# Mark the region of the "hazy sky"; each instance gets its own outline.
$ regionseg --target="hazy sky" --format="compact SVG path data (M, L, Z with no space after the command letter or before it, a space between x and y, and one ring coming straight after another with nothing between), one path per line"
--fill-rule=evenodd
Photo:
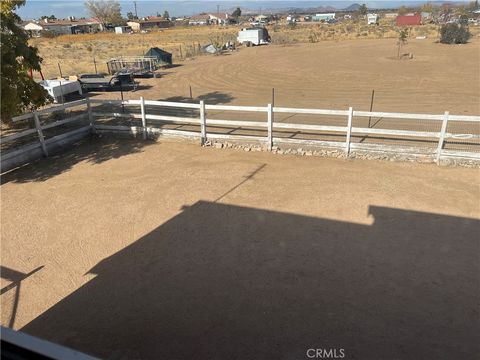
M392 1L330 1L326 0L312 1L285 0L277 1L249 0L223 0L219 1L211 0L196 1L174 0L164 1L142 0L137 0L137 8L139 16L155 15L157 11L162 14L164 10L168 10L171 16L177 16L190 15L201 12L216 12L217 5L220 5L221 11L228 11L237 6L246 9L257 10L261 9L268 14L268 9L275 9L293 7L300 7L304 8L331 5L337 8L344 8L354 3L366 3L370 8L392 7L396 7L402 4L414 3L417 4L425 2L420 0ZM27 0L27 5L19 9L18 14L24 19L38 18L43 15L54 15L58 18L65 18L69 16L74 16L78 18L89 16L85 9L84 0ZM120 0L123 15L134 9L133 0Z

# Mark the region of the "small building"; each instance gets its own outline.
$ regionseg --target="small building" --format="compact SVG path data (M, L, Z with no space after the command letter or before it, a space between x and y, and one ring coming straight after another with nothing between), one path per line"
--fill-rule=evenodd
M317 22L333 20L335 19L335 13L322 13L320 14L316 14L316 15L312 17L312 21Z
M158 28L167 28L172 26L172 23L168 20L162 17L150 17L148 18L144 18L140 20L132 20L127 22L127 25L131 27L133 31L135 31L139 32L153 29Z
M23 27L26 32L32 37L36 37L40 36L41 31L43 31L44 30L42 26L38 24L33 22L30 22L23 26Z
M207 14L201 14L199 15L195 15L190 17L188 21L189 25L209 25L210 23L210 16Z
M299 21L299 18L295 15L289 15L291 14L287 15L286 19L287 23L294 23Z
M172 54L164 50L157 47L152 47L154 48L150 48L145 54L145 57L155 58L156 64L162 66L168 65L172 65L173 61L172 58Z
M223 25L227 25L233 22L233 18L227 13L212 13L214 14L209 14L209 16L210 24Z
M130 33L132 32L132 28L129 26L119 26L115 27L115 33L118 34Z
M376 14L371 13L367 14L367 24L370 25L377 25L378 23L378 15Z
M102 24L98 21L94 19L76 19L73 17L71 17L67 20L56 20L52 21L47 19L43 19L43 20L37 23L30 23L26 25L30 28L33 28L33 24L35 24L42 28L42 30L51 32L56 35L72 34L93 33L99 32L104 30Z
M421 25L422 21L422 19L421 14L416 13L418 14L397 16L396 21L396 25L399 26L414 26Z

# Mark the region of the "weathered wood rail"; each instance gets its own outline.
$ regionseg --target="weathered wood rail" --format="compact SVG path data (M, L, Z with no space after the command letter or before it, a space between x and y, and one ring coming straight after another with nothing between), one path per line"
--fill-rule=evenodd
M198 139L202 145L207 141L243 141L260 143L269 151L274 146L306 146L331 148L343 150L347 156L353 151L365 151L393 153L408 153L413 155L428 156L439 163L442 158L456 158L480 161L480 143L473 143L479 147L478 151L444 149L444 145L447 140L471 140L478 141L480 137L480 116L451 115L448 111L442 114L422 114L356 111L351 108L342 110L313 109L276 107L271 105L263 106L239 106L206 104L203 100L198 103L187 103L144 100L105 100L89 98L82 100L33 112L16 117L12 120L16 122L33 118L36 127L0 138L1 143L10 142L37 133L38 141L2 154L2 172L41 156L48 156L51 148L55 148L56 144L72 143L89 134L111 132L118 133L141 134L144 139L156 135L177 136ZM425 131L362 127L354 126L353 118L373 117L415 122L421 120L433 121L441 126L440 131ZM351 141L353 136L370 136L368 135L406 139L427 139L436 143L435 148L429 149L412 146L407 147L380 143L360 143ZM344 119L344 125L322 125L278 122L274 121L275 114L303 114L334 117ZM248 121L208 118L208 112L211 111L250 112L265 114L264 121ZM42 125L39 120L39 115L80 105L85 105L84 113ZM341 135L345 141L289 138L274 136L278 131L312 132ZM46 139L43 134L44 130L70 123L74 123L82 120L88 120L88 124L72 131ZM147 106L161 109L170 108L191 110L193 116L147 114ZM260 135L239 135L228 133L209 132L209 127L222 128L238 128L258 131ZM97 111L94 106L112 106L139 107L139 112L127 112ZM471 124L469 133L447 132L448 124L459 122ZM100 119L128 119L137 121L139 125L113 125ZM166 123L194 127L194 130L174 129L165 128Z

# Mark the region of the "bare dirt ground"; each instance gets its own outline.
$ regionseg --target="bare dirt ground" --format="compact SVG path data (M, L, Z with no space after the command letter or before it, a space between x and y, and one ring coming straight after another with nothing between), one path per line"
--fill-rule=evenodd
M440 113L447 110L454 114L478 115L480 111L480 84L477 80L480 76L480 39L475 39L467 45L450 46L434 43L431 39L421 40L411 39L403 51L414 54L413 60L396 60L396 43L394 39L331 41L310 44L284 46L267 46L241 49L240 51L221 56L204 56L184 62L181 66L166 70L161 79L140 79L145 89L126 95L131 98L162 99L180 97L189 97L189 87L191 85L194 99L203 95L208 103L210 93L213 102L246 105L265 105L272 100L272 88L275 88L275 105L281 106L347 109L350 105L359 110L369 110L372 90L376 91L374 109L381 111ZM119 98L119 93L106 93L110 97Z
M164 141L152 143L103 139L86 143L64 153L6 175L1 186L2 204L2 324L102 357L120 359L267 359L304 359L309 348L343 348L348 359L474 359L478 353L479 333L478 299L480 190L478 169L438 167L434 165L299 157L202 148L195 144Z

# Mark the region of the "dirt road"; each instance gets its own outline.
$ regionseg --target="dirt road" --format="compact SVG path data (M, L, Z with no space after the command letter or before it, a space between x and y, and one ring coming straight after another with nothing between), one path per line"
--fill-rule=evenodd
M2 289L16 281L21 288L13 286L2 295L2 324L102 357L120 359L135 358L244 359L251 358L304 359L309 348L342 348L350 359L474 358L478 351L479 322L477 313L480 194L478 169L438 167L434 165L301 157L204 148L191 144L171 142L150 143L100 139L5 176L2 185Z

